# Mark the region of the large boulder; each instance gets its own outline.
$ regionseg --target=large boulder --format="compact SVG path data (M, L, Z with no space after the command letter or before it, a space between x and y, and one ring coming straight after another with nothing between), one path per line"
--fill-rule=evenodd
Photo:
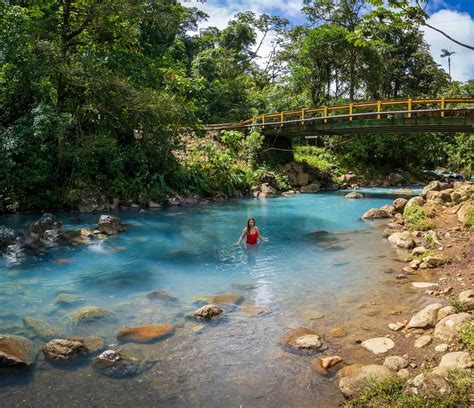
M384 210L377 208L374 208L370 209L362 215L361 219L377 219L390 218L390 214L389 214Z
M8 227L3 225L0 225L0 250L4 249L10 245L11 245L15 244L17 236L18 235L16 231L11 228Z
M258 196L261 197L274 196L278 194L277 190L267 183L263 183L260 188L260 192Z
M359 368L351 375L346 376L340 379L339 388L345 397L350 398L357 396L370 381L382 381L394 376L393 372L387 367L380 365L367 365Z
M157 324L155 325L151 325L121 329L117 334L117 339L120 341L125 341L137 343L146 343L156 341L167 337L171 335L174 331L174 327L170 324Z
M404 393L411 395L420 396L424 396L433 398L441 398L450 393L451 391L451 387L445 378L435 373L422 373L407 382L404 389Z
M388 241L392 244L400 248L405 249L410 249L415 248L416 244L411 233L407 231L402 231L404 232L396 232L392 234L388 237Z
M54 339L51 340L43 346L43 352L46 358L55 362L61 361L74 360L88 353L89 351L86 345L81 341L72 340L68 339Z
M52 230L48 230L44 231L41 241L45 246L51 248L59 246L68 244L68 239L62 231L58 229L50 229Z
M403 213L403 211L408 201L407 199L403 198L398 198L394 200L392 204L395 208L395 210L399 213Z
M461 206L457 212L457 216L458 220L461 224L465 224L467 221L471 212L474 211L474 202L470 201L465 203Z
M0 335L0 367L24 367L32 365L35 361L36 355L32 341L24 337L9 335Z
M438 191L442 190L441 189L441 182L436 180L431 182L423 188L423 189L420 196L425 197L427 196L429 192Z
M125 230L121 220L117 217L113 215L101 215L98 222L98 227L101 232L106 234L111 235L117 234Z
M459 313L457 314L449 315L442 319L437 323L435 328L434 333L435 338L442 340L444 342L452 342L457 338L459 329L462 324L466 322L473 321L474 317L468 313Z
M320 190L320 186L319 182L315 181L312 182L312 183L305 186L302 186L300 190L301 193L314 193L319 191Z
M50 213L44 213L38 220L29 225L29 232L39 235L43 235L45 231L50 230L61 229L62 225L61 221L54 215Z
M421 328L423 329L431 327L435 327L437 320L438 311L444 306L439 303L435 303L427 306L414 315L410 320L406 328Z
M452 352L446 354L442 357L438 367L433 370L433 373L446 377L450 371L455 370L462 370L460 371L468 370L474 367L474 359L468 352L462 351Z
M416 196L409 199L405 206L405 209L409 207L418 206L423 206L425 202L424 198L420 196Z
M275 175L271 173L264 173L260 178L260 182L263 184L267 183L269 185L275 189L277 188L277 180Z
M462 305L462 306L465 312L466 311L474 310L474 290L470 289L462 292L458 294L458 300Z
M105 195L98 190L90 189L78 189L69 192L68 195L72 208L77 210L81 212L86 212L101 211L108 210L111 206L108 201Z
M309 175L306 173L298 173L296 177L296 185L301 187L309 184Z
M353 185L357 184L359 180L357 175L351 172L348 173L342 176L341 177L340 179L343 184Z

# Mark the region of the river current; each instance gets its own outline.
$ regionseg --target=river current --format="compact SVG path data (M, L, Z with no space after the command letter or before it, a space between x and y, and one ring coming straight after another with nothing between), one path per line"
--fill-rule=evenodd
M51 365L40 353L35 366L22 372L0 371L0 406L63 407L117 406L210 407L337 407L343 400L333 375L322 377L311 368L312 357L290 353L280 345L281 336L290 329L302 326L320 331L328 348L323 354L337 354L338 344L363 339L365 329L384 330L371 320L382 311L367 313L367 309L389 298L394 305L406 289L393 284L395 274L400 268L395 252L382 240L379 222L363 222L360 217L367 209L391 203L394 197L385 190L370 190L363 200L344 199L342 191L255 200L245 199L188 208L175 208L145 212L125 211L116 213L128 227L124 233L101 240L54 249L18 263L0 259L0 333L32 336L21 322L25 316L43 319L69 335L99 336L112 348L120 347L156 364L137 376L124 379L112 379L96 373L89 363L66 366ZM201 297L215 294L236 294L242 296L241 303L226 310L226 317L217 324L204 324L187 319L186 315L199 307ZM173 336L152 344L117 344L116 333L121 328L153 323L172 323L176 328ZM102 306L116 315L115 321L76 330L68 324L68 317L74 310L86 306ZM235 245L248 217L255 217L261 233L268 241L251 248ZM65 230L96 227L99 214L58 214ZM0 223L23 229L39 216L0 217ZM166 290L178 300L149 299L146 294L152 290ZM343 327L348 336L335 342L329 333L333 327ZM76 300L69 306L55 304L58 295L73 295ZM35 339L38 348L45 342Z

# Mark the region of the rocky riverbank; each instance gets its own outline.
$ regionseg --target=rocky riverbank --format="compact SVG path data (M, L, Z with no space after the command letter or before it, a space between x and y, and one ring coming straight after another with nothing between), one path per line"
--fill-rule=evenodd
M416 290L425 291L421 304L412 316L402 312L387 325L384 336L356 340L373 358L364 353L359 355L360 362L352 358L351 364L338 371L339 387L351 406L362 407L417 403L433 406L448 406L465 407L472 406L472 383L474 363L472 356L474 341L474 232L472 228L474 213L474 184L457 182L452 184L435 181L424 188L421 195L410 199L396 199L391 206L371 209L362 215L362 219L389 219L383 235L397 250L400 258L405 264L396 276L400 285L409 285ZM314 362L317 369L325 374L324 359L339 360L340 356L326 356Z

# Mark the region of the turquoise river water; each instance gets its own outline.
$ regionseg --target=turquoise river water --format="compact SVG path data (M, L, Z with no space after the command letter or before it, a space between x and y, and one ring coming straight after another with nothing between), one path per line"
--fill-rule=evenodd
M366 302L386 298L388 292L394 303L404 289L389 283L398 267L394 252L381 237L381 228L377 222L363 222L359 218L367 209L388 204L395 198L384 190L371 190L364 200L343 199L343 192L310 194L259 200L244 199L196 207L167 209L147 212L127 211L116 213L128 227L124 233L101 240L54 249L16 264L0 258L0 333L31 335L23 326L21 318L28 316L43 319L69 335L101 336L112 348L117 346L116 334L119 328L155 323L172 323L175 327L174 335L157 343L142 345L126 344L119 347L156 362L152 368L134 377L114 380L96 373L89 363L69 366L56 366L46 362L40 352L36 365L29 370L18 372L0 372L0 406L63 407L141 406L186 407L336 407L343 401L333 374L323 378L311 368L311 356L296 355L283 349L278 341L285 332L299 326L316 328L324 337L330 354L338 351L338 344L365 336L360 327L379 329L369 318L381 312L364 314ZM199 296L224 293L240 294L244 299L239 305L227 310L226 317L217 324L204 324L186 319L186 314L198 308ZM77 330L68 325L68 314L83 306L102 306L115 313L115 321ZM252 248L235 244L249 216L255 217L261 233L269 241ZM83 227L95 228L99 214L58 214L65 230L77 230ZM12 216L0 218L0 222L21 229L39 217L33 216ZM165 289L178 298L173 302L147 298L146 293L155 289ZM80 299L68 308L53 303L59 294L74 294ZM329 329L342 325L348 333L347 340L332 341ZM38 348L45 343L35 339Z

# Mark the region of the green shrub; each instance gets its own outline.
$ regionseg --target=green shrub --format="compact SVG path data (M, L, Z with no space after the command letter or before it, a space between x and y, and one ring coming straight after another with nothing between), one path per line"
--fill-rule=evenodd
M466 408L470 407L469 391L471 380L471 374L455 370L449 373L448 382L451 387L451 392L440 398L424 396L425 395L405 395L403 392L406 380L395 377L382 381L371 381L360 395L350 400L347 404L348 407L361 408L424 408L428 407L437 408Z
M464 323L460 326L459 333L459 337L461 345L471 353L473 353L474 351L474 322L473 321Z
M455 298L451 298L448 300L448 304L456 309L456 313L460 313L464 312L464 308L462 302L459 301Z
M468 217L466 221L465 222L465 226L469 228L474 229L474 208L471 208L468 214Z
M405 222L409 229L413 231L416 230L420 231L424 231L432 229L436 227L435 223L431 220L427 219L426 215L423 209L419 206L412 206L408 207L405 207L404 212L404 218Z

